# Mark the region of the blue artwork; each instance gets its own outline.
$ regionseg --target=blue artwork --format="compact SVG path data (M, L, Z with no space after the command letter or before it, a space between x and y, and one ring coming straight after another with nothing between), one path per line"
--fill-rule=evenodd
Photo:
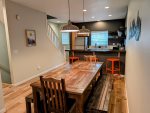
M133 20L130 24L129 33L129 40L133 38L135 38L136 41L139 41L141 34L141 19L139 15L139 10L137 16L136 21L134 18Z

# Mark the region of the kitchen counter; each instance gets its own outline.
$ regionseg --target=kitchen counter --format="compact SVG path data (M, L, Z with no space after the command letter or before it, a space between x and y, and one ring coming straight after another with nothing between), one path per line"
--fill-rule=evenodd
M92 54L96 55L100 62L104 62L103 69L102 67L103 73L104 74L106 74L106 70L105 63L108 57L109 58L115 57L120 58L121 64L121 74L125 74L125 61L126 51L124 50L115 50L105 49L95 48L91 48L93 49L79 50L75 49L77 50L70 50L68 49L64 51L69 52L69 56L72 56L73 52L75 57L76 56L79 57L80 60L84 60L84 55L94 55Z
M81 52L115 52L119 53L117 52L125 53L127 51L123 50L116 50L106 49L94 48L92 49L87 49L83 50L79 49L71 50L67 49L64 51L68 51Z

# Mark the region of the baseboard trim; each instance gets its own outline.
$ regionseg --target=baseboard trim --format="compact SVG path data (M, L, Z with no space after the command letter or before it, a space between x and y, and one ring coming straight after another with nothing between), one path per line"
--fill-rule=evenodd
M126 83L126 76L125 79L125 88L126 92L127 104L127 113L129 113L129 109L128 100L127 88Z
M6 108L4 108L0 110L0 113L5 113L6 112Z
M49 69L35 75L24 80L16 83L14 84L11 85L13 86L17 86L22 84L30 80L43 74L47 72L57 68L67 63L65 62L61 64L60 64Z

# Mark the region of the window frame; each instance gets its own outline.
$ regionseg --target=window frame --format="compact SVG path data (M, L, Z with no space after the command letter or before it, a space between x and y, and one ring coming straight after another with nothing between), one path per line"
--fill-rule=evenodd
M61 34L61 39L62 45L69 45L70 43L70 33L69 32L64 32L66 34L67 33L68 35L68 43L63 43L63 32Z

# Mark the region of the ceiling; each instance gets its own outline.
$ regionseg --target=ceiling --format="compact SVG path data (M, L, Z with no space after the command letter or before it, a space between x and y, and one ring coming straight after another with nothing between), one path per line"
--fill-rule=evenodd
M116 19L120 19L125 18L127 11L128 4L129 0L85 0L85 9L87 10L85 13L85 21L87 22L92 21L109 20ZM58 19L61 23L67 21L69 17L68 16L68 6L67 1L69 0L10 0L12 1L37 10L47 13L47 14L57 18L57 20L53 20L54 22L58 22ZM83 1L81 0L70 0L71 14L71 21L74 22L81 22L83 21L82 16L83 12L82 11ZM110 7L109 9L105 9L105 6L109 6ZM90 18L94 16L96 18ZM112 15L113 16L108 16L108 15Z

